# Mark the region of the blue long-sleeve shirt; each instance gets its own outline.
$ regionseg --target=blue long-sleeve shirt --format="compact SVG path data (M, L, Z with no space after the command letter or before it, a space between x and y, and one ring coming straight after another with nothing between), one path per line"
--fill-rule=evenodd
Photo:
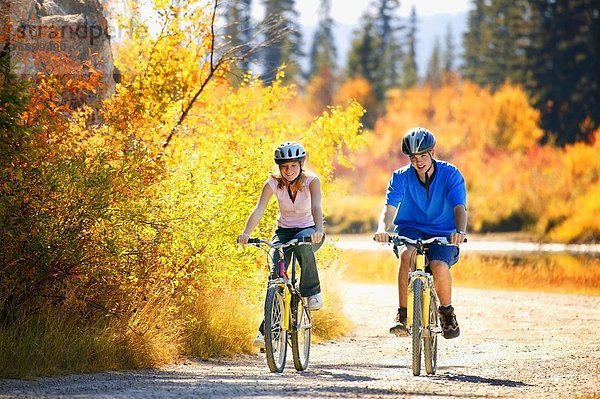
M394 219L395 231L399 232L406 228L413 228L431 236L447 236L456 231L454 215L454 207L458 205L466 205L466 188L464 179L459 170L453 165L446 162L434 160L435 169L428 188L420 181L414 168L411 164L394 171L390 180L386 196L386 204L396 207L397 211Z

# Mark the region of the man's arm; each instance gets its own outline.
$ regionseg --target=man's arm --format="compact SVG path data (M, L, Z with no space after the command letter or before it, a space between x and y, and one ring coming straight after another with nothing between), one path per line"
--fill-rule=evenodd
M450 238L450 242L453 244L459 245L463 242L466 235L467 220L468 218L466 209L464 205L458 205L454 207L454 214L455 224L457 232L451 234Z
M393 227L393 223L397 210L397 208L391 205L387 204L382 208L378 222L378 227L373 239L378 242L389 242L389 234L386 232Z

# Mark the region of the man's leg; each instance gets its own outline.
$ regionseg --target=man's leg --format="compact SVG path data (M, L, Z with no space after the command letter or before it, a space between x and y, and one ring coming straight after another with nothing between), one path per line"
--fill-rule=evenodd
M452 280L451 276L450 269L446 263L442 261L436 260L432 260L429 265L431 270L434 277L434 282L436 291L440 300L440 306L446 306L451 305L451 290Z
M398 289L398 312L394 320L394 324L390 329L390 333L402 336L408 335L408 331L406 327L406 323L407 313L406 309L407 305L407 297L408 275L411 268L411 260L416 249L409 247L400 254L400 259L397 279Z
M440 306L438 310L440 315L440 319L443 331L443 336L448 339L458 337L460 333L460 329L457 322L451 300L452 280L449 267L446 262L438 260L431 260L429 265L433 274L435 287L440 302Z
M397 278L398 290L399 297L398 300L399 308L407 308L407 297L408 275L410 271L411 267L410 263L416 251L416 249L412 247L409 247L401 253L398 274Z

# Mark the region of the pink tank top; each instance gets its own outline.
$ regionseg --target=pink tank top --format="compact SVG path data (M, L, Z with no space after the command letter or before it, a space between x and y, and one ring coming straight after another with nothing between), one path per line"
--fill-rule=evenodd
M277 218L277 223L278 227L287 228L300 228L309 227L315 225L311 211L311 196L309 186L310 183L316 176L307 175L303 188L297 192L296 197L294 202L292 202L286 187L278 188L278 181L274 178L270 176L267 182L274 192L277 198L279 207L279 214Z

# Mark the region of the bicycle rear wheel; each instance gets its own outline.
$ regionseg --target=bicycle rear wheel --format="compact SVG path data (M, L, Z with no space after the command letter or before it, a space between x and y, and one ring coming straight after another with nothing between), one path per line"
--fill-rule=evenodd
M422 327L423 323L422 318L423 281L419 279L415 279L412 284L413 294L413 314L411 330L412 342L412 367L413 375L417 376L420 375L421 365L421 355L422 333Z
M423 340L424 344L424 353L425 367L427 374L435 374L437 367L437 340L439 325L439 317L437 311L438 305L436 297L432 290L432 292L429 307L429 326Z
M287 348L287 331L283 329L284 302L283 297L283 287L276 285L272 285L268 288L265 302L265 306L264 310L265 314L265 325L264 329L265 349L267 361L270 371L281 373L285 367Z
M300 371L305 370L308 366L311 342L311 319L309 311L305 308L299 295L295 295L292 299L292 318L291 339L293 359L296 370Z

